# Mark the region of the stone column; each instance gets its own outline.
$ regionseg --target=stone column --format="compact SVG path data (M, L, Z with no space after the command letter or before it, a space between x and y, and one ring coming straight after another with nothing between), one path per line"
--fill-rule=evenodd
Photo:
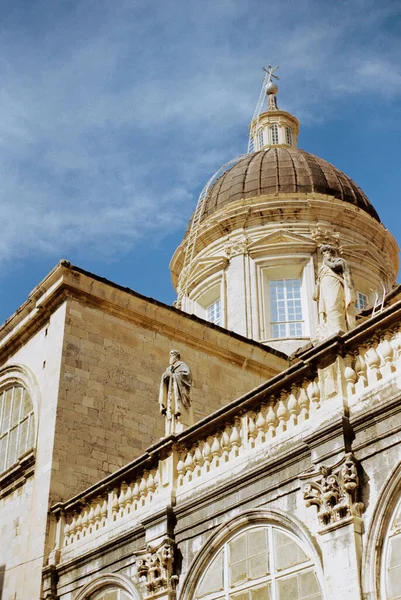
M230 258L230 263L227 269L226 274L227 306L227 328L246 337L250 334L248 325L247 312L247 280L245 264L246 256L243 254L238 254Z
M361 583L361 566L363 522L361 518L354 516L329 526L320 532L323 557L326 595L331 600L361 600L362 596Z

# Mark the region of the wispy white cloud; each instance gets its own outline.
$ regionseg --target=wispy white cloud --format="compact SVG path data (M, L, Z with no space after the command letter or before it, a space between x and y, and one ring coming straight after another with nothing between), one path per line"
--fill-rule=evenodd
M204 180L229 158L246 148L246 128L256 101L262 74L259 69L267 59L282 64L282 105L308 122L316 113L335 114L338 101L373 92L387 102L401 93L401 71L395 59L401 45L391 28L384 39L383 30L397 11L395 2L380 8L371 0L324 3L314 0L296 3L289 0L245 3L239 0L150 2L81 2L55 3L50 0L35 1L28 10L25 3L16 0L6 8L0 38L0 215L3 226L0 241L0 261L36 252L63 255L73 248L86 252L103 252L106 257L128 249L144 236L157 238L184 226Z

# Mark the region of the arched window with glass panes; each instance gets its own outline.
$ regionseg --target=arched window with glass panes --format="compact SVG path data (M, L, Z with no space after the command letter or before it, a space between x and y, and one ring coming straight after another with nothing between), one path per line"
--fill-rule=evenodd
M132 597L128 593L121 589L116 587L108 587L95 593L90 596L89 600L132 600Z
M307 550L293 534L276 525L249 526L236 534L223 545L206 568L196 587L193 600L322 600L323 596L316 572L314 563Z
M382 568L382 586L381 600L399 600L401 597L401 499L393 514L383 547Z
M27 390L20 385L14 384L3 388L0 393L0 474L14 465L23 455L34 447L35 431L35 424L33 407L31 399Z
M271 144L275 145L279 144L279 131L278 126L275 122L270 128L270 135L271 141L270 139Z

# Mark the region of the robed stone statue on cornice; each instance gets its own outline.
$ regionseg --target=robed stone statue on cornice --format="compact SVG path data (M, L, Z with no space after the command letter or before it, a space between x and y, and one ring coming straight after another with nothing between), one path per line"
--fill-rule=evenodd
M193 424L193 413L191 403L191 397L192 375L189 366L184 362L180 360L180 353L176 350L170 350L170 363L163 375L161 380L159 398L160 411L165 417L165 435L167 436L175 433L179 433L188 427Z
M316 337L318 341L335 334L348 331L355 326L355 310L356 294L348 264L344 259L338 256L338 251L334 246L326 244L321 246L321 250L323 257L323 261L319 271L314 296L314 300L318 301L319 321L319 330Z

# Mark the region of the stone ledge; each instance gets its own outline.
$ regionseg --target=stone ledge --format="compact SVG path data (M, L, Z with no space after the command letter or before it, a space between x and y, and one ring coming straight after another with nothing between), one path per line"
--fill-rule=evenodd
M34 474L35 458L35 450L31 450L21 457L6 471L0 475L0 499L11 493L24 484L28 478Z

